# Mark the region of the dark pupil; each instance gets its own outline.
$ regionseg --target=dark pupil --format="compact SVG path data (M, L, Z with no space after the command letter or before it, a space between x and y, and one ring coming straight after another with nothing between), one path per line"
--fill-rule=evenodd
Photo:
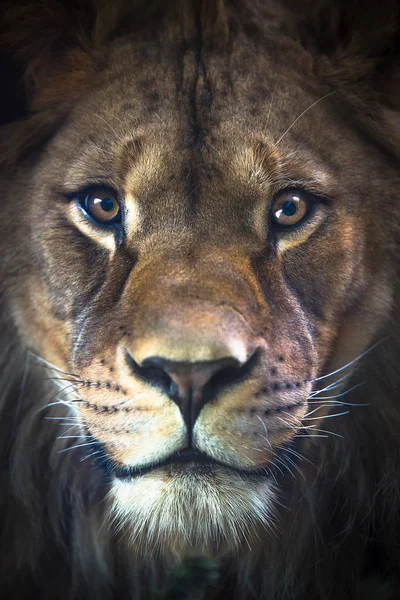
M103 198L100 203L101 209L106 212L109 212L113 210L114 208L114 203L113 199L109 198Z
M286 201L282 206L282 212L287 216L293 216L296 212L296 204L292 201Z

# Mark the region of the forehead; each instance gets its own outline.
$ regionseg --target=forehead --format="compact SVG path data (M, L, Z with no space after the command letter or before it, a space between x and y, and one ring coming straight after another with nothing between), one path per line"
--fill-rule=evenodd
M151 206L153 221L158 210L166 220L183 205L205 211L202 217L205 228L210 225L205 216L225 209L229 203L231 215L243 208L245 202L256 204L276 185L288 178L306 177L325 186L335 160L335 152L320 149L317 162L310 143L301 139L287 145L294 132L291 126L299 115L324 95L312 74L309 56L291 40L270 31L262 38L252 39L239 27L220 39L217 35L200 36L191 25L179 23L169 28L164 21L146 29L134 32L116 41L107 49L107 58L90 91L75 109L71 126L62 133L59 148L64 156L63 185L73 190L91 183L110 182L127 196L133 195L143 207ZM302 118L313 127L314 134L322 130L325 112L317 105Z
M245 31L236 30L230 34L228 39L206 38L193 34L191 28L167 32L160 26L152 30L135 32L113 44L107 51L107 62L94 84L87 102L80 105L91 115L96 108L104 109L116 119L120 119L138 135L144 134L148 137L161 131L172 139L174 132L177 142L200 147L211 133L217 138L224 138L225 143L231 134L241 130L247 137L267 135L272 139L283 133L282 126L289 126L297 108L307 107L307 102L317 100L321 95L321 86L313 76L310 56L296 43L271 33L260 39L251 39Z

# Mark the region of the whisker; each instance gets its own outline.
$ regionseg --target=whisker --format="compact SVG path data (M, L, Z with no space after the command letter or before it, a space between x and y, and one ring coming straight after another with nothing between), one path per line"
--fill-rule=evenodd
M47 377L42 380L47 381L68 381L75 384L81 384L85 383L83 380L67 378L68 377Z
M277 480L275 475L271 469L270 467L266 467L262 469L268 477L271 476L276 484L277 484Z
M96 113L92 113L92 115L102 120L110 129L115 135L116 136L118 140L122 142L123 140L122 138L117 132L105 118L100 115ZM122 124L122 121L121 122Z
M32 350L28 350L28 351L36 360L41 362L45 364L48 367L55 370L56 371L72 377L79 377L79 375L69 373L57 367L56 366L40 356L33 351Z
M82 425L81 424L77 425L72 425L72 426L69 424L60 424L60 426L70 427L64 432L64 436L75 428L78 427L81 429L82 429Z
M272 447L268 438L268 432L267 427L263 420L258 416L260 415L256 415L256 416L262 424L265 432L265 440L269 445L272 451ZM260 433L259 435L261 435ZM261 437L263 437L262 435Z
M277 146L286 135L299 120L302 116L303 116L311 109L320 102L336 93L337 93L338 90L334 90L326 94L314 102L303 111L293 122L287 129L281 137L275 142L275 146Z
M49 407L59 405L63 405L65 406L71 410L73 408L72 404L70 404L67 402L63 400L57 400L59 401L49 403L39 408L34 414L34 416L40 412L46 409L47 408L51 408Z
M71 390L69 391L63 394L64 395L59 398L59 401L63 401L67 398L72 394L76 394L77 398L70 398L66 401L72 404L82 403L82 401L80 397L76 391L75 390ZM63 393L64 392L65 392L65 389L60 391L58 395Z
M290 468L280 457L276 456L275 459L276 460L285 468L286 468L291 475L296 481L296 478L294 474L291 470Z
M291 448L285 448L285 452L289 452L299 459L299 460L308 462L310 464L318 471L320 471L320 469L310 460L304 456L299 453L295 451Z
M89 435L76 435L78 436L70 435L62 435L64 436L59 436L55 439L71 439L86 438L86 439L90 437Z
M312 431L317 431L323 433L327 433L325 434L331 435L344 439L344 436L341 435L335 432L321 429L319 428L314 428L316 429L312 429ZM311 428L314 426L304 426L304 430L305 428L306 430Z
M46 409L46 408L50 408L51 406L60 405L64 403L62 402L57 401L55 402L54 402L46 404L38 409L34 414L36 415L38 413ZM69 405L68 407L70 408Z
M293 439L298 438L328 438L331 436L325 435L311 435L304 434L300 435L293 436Z
M328 405L337 406L345 406L358 407L371 406L371 404L369 403L352 403L334 400L330 400L331 397L325 397L325 400L322 396L321 399L324 399L324 406L330 404ZM317 404L320 402L318 401L308 401L307 404Z
M95 456L93 455L101 454L102 452L102 450L98 450L94 452L93 453L89 454L84 457L80 459L80 462L82 462L90 457Z
M75 384L70 384L57 391L57 393L52 397L50 401L53 401L58 396L64 392L68 389L75 386L73 385Z
M388 339L389 339L389 336L388 336L380 340L375 343L369 348L363 352L354 359L350 361L345 365L323 376L321 376L312 380L313 382L321 380L336 374L347 368L361 359L379 345Z
M299 453L290 448L284 448L284 452L288 452L292 454L297 458L302 461L307 459Z
M298 472L305 482L306 478L304 474L300 469L298 466L290 457L286 456L285 458Z
M98 442L95 441L93 441L83 444L73 445L69 447L62 450L58 451L58 453L63 453L68 451L71 450L87 446L94 445Z
M330 408L329 404L319 404L318 406L311 411L306 414L304 418L307 417L308 417L317 411L323 408Z
M271 466L275 468L279 471L283 478L284 476L284 474L280 467L276 464L274 460L272 461L271 462ZM274 454L274 457L276 457L276 454Z
M337 417L349 414L350 411L344 411L344 412L332 414L324 415L326 416L322 417L325 421L325 419ZM309 417L305 416L303 420L308 420L306 421L313 420L319 420L322 418L320 417Z
M256 433L256 435L258 435L262 439L267 442L268 445L272 452L272 447L270 441L264 436L260 433ZM252 448L258 451L262 451L266 449L258 449Z
M275 96L276 89L275 88L272 92L268 110L267 112L266 121L266 128L267 128L269 123L271 111L273 103Z
M351 373L347 373L338 379L319 390L316 390L310 394L309 398L310 397L318 396L319 394L332 389L339 387L342 382L347 379L351 376Z
M66 421L79 423L80 421L78 417L76 416L68 416L58 417L52 416L50 417L44 417L44 420L53 420L62 421L60 420Z
M283 411L279 414L283 414L285 415L290 419L293 421L295 419L297 421L296 417L291 413L289 412ZM283 420L282 418L280 419L284 421L282 422L288 423L288 422Z
M366 384L366 381L364 381L343 392L339 394L332 396L322 396L317 399L321 400L328 400L332 399L333 400L344 396L353 391L361 386Z

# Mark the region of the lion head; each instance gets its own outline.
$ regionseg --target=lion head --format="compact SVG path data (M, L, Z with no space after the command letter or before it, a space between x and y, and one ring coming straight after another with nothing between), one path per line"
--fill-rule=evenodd
M396 570L399 408L396 403L398 235L400 220L395 44L397 9L386 2L372 15L349 7L305 4L301 15L291 2L87 2L77 6L37 1L4 9L4 40L24 66L29 107L26 118L3 127L2 191L6 223L2 236L2 493L3 518L1 580L11 597L77 598L149 597L186 558L209 557L216 561L224 585L203 591L207 598L231 592L237 598L354 598L370 563L378 569L377 547L391 576Z

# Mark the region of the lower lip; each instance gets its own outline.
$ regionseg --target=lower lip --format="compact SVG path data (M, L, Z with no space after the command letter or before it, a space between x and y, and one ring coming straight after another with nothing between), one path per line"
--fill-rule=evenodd
M206 455L193 450L184 450L173 455L164 461L157 464L135 468L120 468L114 463L106 459L101 461L108 474L122 480L138 477L160 470L166 472L170 471L171 474L182 474L205 475L223 469L228 472L235 473L242 477L267 479L272 478L275 480L282 473L282 469L275 469L272 465L262 468L254 470L236 467L217 461ZM281 448L281 452L285 453L285 448Z
M189 470L196 471L200 471L205 468L209 470L213 467L218 466L225 466L209 457L195 451L185 451L181 452L178 452L164 461L157 464L140 468L128 469L113 468L113 472L116 477L121 479L144 475L157 469L164 469L171 468L175 470L185 471Z
M161 463L141 468L127 469L114 468L111 473L118 479L131 479L158 471L168 472L175 475L183 474L194 475L209 475L218 470L224 469L227 472L249 478L270 478L272 473L266 469L251 470L234 467L212 459L206 456L201 455L192 459L175 455L169 459Z

